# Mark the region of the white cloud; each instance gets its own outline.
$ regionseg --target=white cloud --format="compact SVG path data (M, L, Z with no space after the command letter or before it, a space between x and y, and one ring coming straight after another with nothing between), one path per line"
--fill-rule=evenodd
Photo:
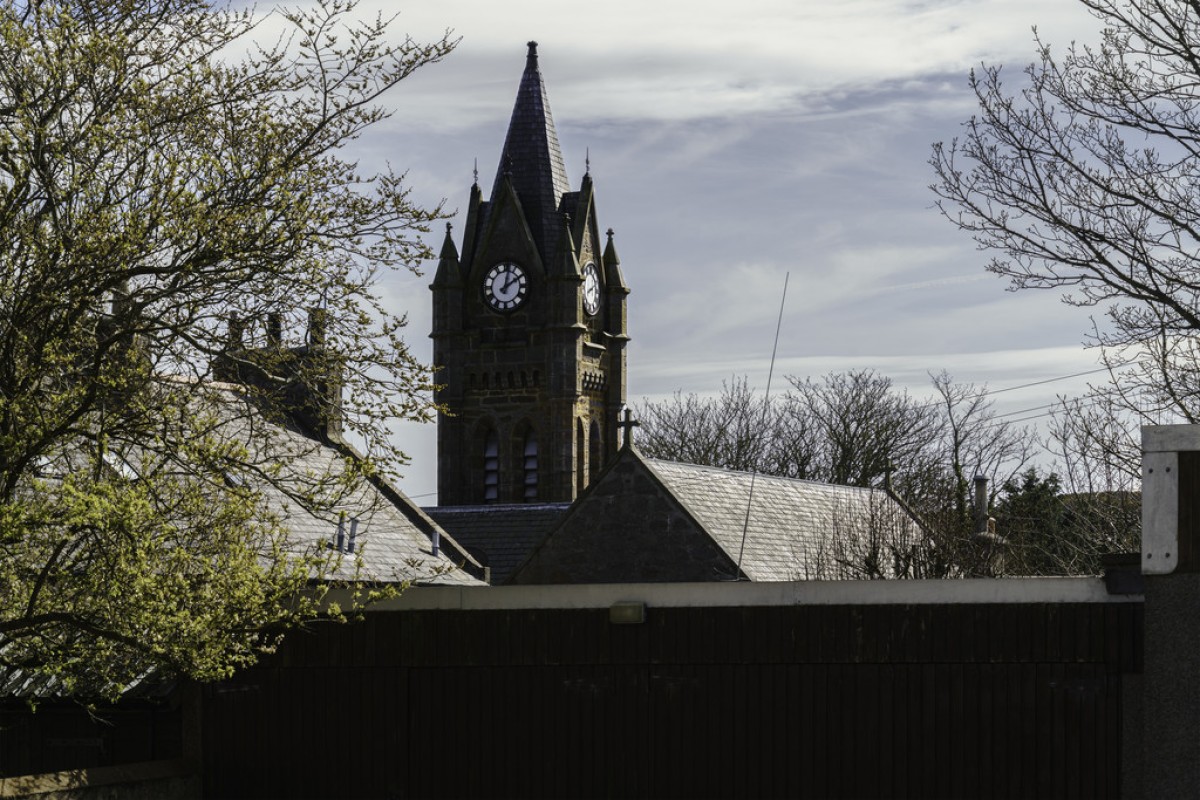
M441 111L439 124L473 124L497 111L497 89L515 83L525 40L539 40L543 69L554 76L550 96L554 112L582 122L615 119L683 119L765 112L802 102L805 96L946 71L961 73L983 60L1023 64L1033 58L1032 27L1035 23L1049 40L1064 43L1094 29L1077 3L1067 0L976 0L961 2L902 3L891 0L841 0L835 3L806 0L744 0L739 4L687 2L683 0L618 0L593 6L536 0L510 0L501 6L485 0L448 0L435 4L414 4L404 10L395 27L420 39L436 38L448 26L464 38L458 52L437 68L444 75L437 83L419 76L409 87L422 105Z
M619 0L591 6L534 0L446 0L405 7L395 29L425 39L453 26L464 42L446 61L418 72L387 97L396 115L355 145L365 170L389 160L408 172L418 202L464 206L476 157L482 188L490 189L529 39L535 39L570 177L577 186L589 150L602 227L614 226L630 295L629 400L667 396L675 389L714 393L729 376L747 374L760 388L765 385L784 273L792 273L775 380L855 368L876 369L917 394L926 392L929 371L948 370L957 380L1009 387L1088 370L1095 355L1080 349L1087 315L1061 305L1052 293L1010 293L982 268L989 258L931 209L929 145L953 137L974 109L965 74L981 62L1010 64L1014 78L1035 53L1030 28L1035 22L1047 40L1061 46L1096 29L1075 0L845 0L747 0L735 5L673 0ZM410 314L409 341L415 352L428 359L431 264L425 277L395 276L386 283L387 302ZM434 426L402 426L398 441L415 457L402 486L416 496L435 491ZM1006 411L1036 405L1086 388L1085 378L1000 394L996 404ZM439 227L429 239L437 247L445 232Z

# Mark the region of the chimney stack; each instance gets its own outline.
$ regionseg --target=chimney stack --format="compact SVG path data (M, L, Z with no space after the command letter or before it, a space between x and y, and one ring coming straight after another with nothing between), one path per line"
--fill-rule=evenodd
M237 316L230 316L227 351L215 360L213 370L217 380L235 382L255 389L258 400L270 414L291 419L301 430L318 439L339 440L342 432L342 403L343 371L335 353L325 347L327 336L327 310L317 308L310 310L306 345L286 349L283 345L283 314L274 311L266 316L266 346L246 350L244 341L245 325Z

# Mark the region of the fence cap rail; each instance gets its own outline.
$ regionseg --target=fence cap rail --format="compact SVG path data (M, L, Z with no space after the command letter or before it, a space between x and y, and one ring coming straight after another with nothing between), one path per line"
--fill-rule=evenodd
M617 603L640 602L649 607L711 607L815 605L1112 603L1142 603L1142 595L1110 595L1101 577L1069 577L1065 578L1037 578L941 580L652 583L474 587L413 587L398 598L371 606L375 611L428 609L465 610L608 608ZM330 600L342 600L337 592L331 592Z

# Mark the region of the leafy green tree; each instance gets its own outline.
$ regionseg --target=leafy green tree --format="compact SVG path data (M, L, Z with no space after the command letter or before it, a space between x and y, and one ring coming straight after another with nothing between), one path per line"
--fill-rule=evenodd
M366 472L395 469L405 458L389 442L389 421L429 416L429 374L409 353L398 333L404 321L381 306L371 287L382 270L415 268L430 253L417 237L441 211L417 208L399 174L364 175L339 150L387 115L378 98L418 68L445 57L455 42L387 44L387 21L358 19L352 1L328 0L264 17L200 0L0 0L0 668L52 674L70 688L115 692L148 668L161 667L206 680L224 675L273 643L270 633L312 611L296 592L333 565L317 549L289 545L278 508L268 508L262 486L273 485L312 513L324 513ZM315 475L289 468L302 438L278 435L284 409L263 404L284 385L318 401L317 417L342 421L325 435L352 437L365 453ZM297 327L313 307L321 310L304 358L248 358L256 342ZM221 363L226 371L255 370L261 394L213 384ZM347 390L344 406L330 389L330 376Z

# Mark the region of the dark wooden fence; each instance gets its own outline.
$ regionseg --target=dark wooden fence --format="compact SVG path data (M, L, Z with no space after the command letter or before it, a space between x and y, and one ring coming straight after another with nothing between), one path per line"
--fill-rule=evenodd
M176 695L165 695L157 698L128 698L117 705L95 704L85 705L82 701L53 697L34 699L12 698L0 706L0 777L6 777L92 768L181 757L183 748L180 704Z
M944 798L1117 797L1121 788L1124 676L1141 673L1142 607L1137 603L997 604L648 608L644 624L612 624L607 609L413 610L371 613L365 621L292 636L273 660L203 692L203 724L208 797L680 797L873 797Z

